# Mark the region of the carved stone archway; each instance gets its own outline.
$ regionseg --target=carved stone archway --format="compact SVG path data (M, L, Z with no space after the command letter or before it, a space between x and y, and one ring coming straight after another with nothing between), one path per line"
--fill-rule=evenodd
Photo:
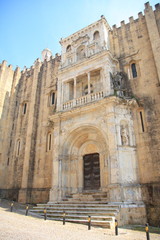
M103 134L97 127L93 126L82 126L77 128L70 132L69 136L65 140L62 149L61 154L62 158L61 177L61 184L62 196L65 196L67 194L74 193L83 192L84 188L83 156L87 154L99 153L100 175L100 189L102 192L105 188L108 182L106 171L105 163L108 158L108 150L106 138Z

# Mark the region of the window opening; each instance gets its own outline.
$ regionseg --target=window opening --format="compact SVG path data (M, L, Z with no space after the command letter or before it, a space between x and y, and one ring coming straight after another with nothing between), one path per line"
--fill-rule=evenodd
M49 134L49 150L51 150L51 134Z
M51 105L54 105L55 101L55 93L53 91L51 94Z
M17 156L19 156L20 150L20 140L18 140L17 143Z
M145 132L144 125L143 116L141 110L140 112L140 116L141 122L142 132Z
M96 31L93 36L94 41L95 40L99 39L100 35L99 37L99 33L100 32Z
M137 76L136 64L134 62L131 66L133 79L134 78L138 77Z
M26 114L27 104L28 103L24 103L23 113Z
M71 51L71 45L68 45L66 49L66 53L67 52Z
M51 149L52 138L51 133L48 133L47 140L47 151L50 151Z

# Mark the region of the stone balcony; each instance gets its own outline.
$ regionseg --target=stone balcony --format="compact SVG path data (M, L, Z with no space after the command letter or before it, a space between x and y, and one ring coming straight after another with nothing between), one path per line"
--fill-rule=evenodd
M61 110L67 110L72 108L75 107L84 105L88 103L92 103L90 102L101 100L104 96L104 95L103 91L99 91L99 92L94 93L83 96L76 99L71 100L64 103L63 104L63 109Z

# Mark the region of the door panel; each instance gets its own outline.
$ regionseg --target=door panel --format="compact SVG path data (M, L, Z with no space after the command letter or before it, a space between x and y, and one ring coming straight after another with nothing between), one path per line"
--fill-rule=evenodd
M93 153L95 154L88 154L83 157L84 165L84 189L98 189L100 186L100 169L99 158L99 154L97 153Z

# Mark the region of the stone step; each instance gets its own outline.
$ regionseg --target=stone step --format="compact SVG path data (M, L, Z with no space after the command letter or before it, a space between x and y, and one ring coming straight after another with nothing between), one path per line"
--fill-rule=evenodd
M92 194L88 195L82 194L84 195L75 195L67 197L65 198L107 198L107 196L105 193L104 195L98 194Z
M114 226L115 222L115 217L119 212L119 206L118 204L114 204L108 203L107 198L107 193L103 192L87 191L86 192L74 194L71 194L67 196L62 200L58 202L50 202L47 204L39 204L31 210L33 213L38 214L42 217L44 217L44 208L46 208L47 212L47 219L49 219L61 221L63 220L63 214L65 210L66 215L65 220L71 222L77 222L87 224L88 220L88 216L91 216L91 219L92 225L103 226L108 227L106 228L111 228Z
M73 201L80 202L85 200L87 202L92 201L96 201L103 202L107 203L107 198L91 198L93 199L89 198L70 198L68 199L64 198L61 200L71 202Z
M67 198L98 198L96 197L103 198L107 198L108 195L106 194L92 194L86 195L88 194L83 194L79 195L81 194L75 194L77 195L64 196Z
M96 211L82 211L72 210L68 211L70 210L64 212L68 215L69 214L75 214L89 216L87 215L98 216L98 215L105 216L109 216L107 217L113 216L113 217L119 213L114 211L113 212L107 211L109 212L105 211L101 212L100 211L94 212ZM56 214L63 215L64 211L62 210L54 210L56 211L51 210L47 210L47 214ZM31 211L35 213L40 213L44 214L43 213L42 209L32 209Z
M93 191L86 191L82 193L80 193L67 195L63 200L66 201L66 200L68 201L72 201L72 199L77 201L81 201L85 199L86 200L92 201L96 200L103 201L101 200L106 200L108 195L106 192L102 192L98 191L99 192L95 191L97 192Z
M112 221L114 217L108 216L102 216L96 215L98 216L88 215L81 215L77 214L79 215L71 214L70 215L68 214L67 213L65 219L77 219L88 220L88 216L91 216L91 219L97 220ZM47 213L47 217L58 217L63 218L63 215L59 214L57 214ZM41 214L41 216L44 216L44 214Z
M66 201L62 201L58 202L50 202L46 204L37 204L37 206L41 205L43 206L47 205L45 206L60 205L76 205L74 206L78 205L79 206L84 205L88 206L91 205L95 205L102 206L100 205L107 206L114 206L112 207L117 206L121 205L119 204L114 204L106 202L94 201L78 201L80 202L74 201L70 202Z
M79 204L57 204L47 205L45 204L41 205L43 204L38 204L36 208L38 207L39 208L46 208L44 207L51 208L69 208L67 207L76 208L98 208L102 209L100 208L111 209L119 209L117 208L119 207L105 204L83 204L77 203Z
M69 200L67 201L74 200L72 201L76 200L80 200L85 201L83 200L87 201L89 200L92 201L97 201L99 200L94 200L97 199L101 199L99 201L103 201L107 201L107 197L106 196L102 196L96 195L97 196L90 195L92 196L79 196L69 197L65 197L61 200L65 201L63 200Z
M66 211L69 210L74 211L74 210L78 211L78 212L83 210L84 211L102 211L115 212L113 211L117 212L119 210L116 208L109 208L105 207L107 208L101 207L97 207L99 208L95 207L94 208L88 207L89 208L85 207L83 207L79 208L81 207L75 208L69 207L65 206L67 207L57 207L59 208L55 207L46 207L47 210L53 210L51 211L59 209L58 210ZM35 207L32 209L43 210L44 210L44 207Z
M107 195L107 192L96 191L88 190L89 191L86 190L80 193L72 193L68 195L66 195L67 197L70 196L84 195L88 195L87 196L95 194L93 195Z
M112 221L103 221L95 220L91 220L91 226L98 226L107 228L112 229L114 228L114 225ZM80 219L68 219L64 220L67 222L76 223L86 224L86 225L88 224L88 220L82 219L84 220ZM63 218L47 218L48 220L63 221Z
M93 203L97 203L102 204L100 203L104 204L108 204L109 203L105 200L101 201L103 200L94 200L96 199L92 200L88 199L89 200L85 199L81 200L83 199L75 199L72 198L68 199L62 199L64 200L59 203L63 203L66 204L64 203L68 204L68 201L70 203L74 203L72 204L76 203L77 205L77 201L79 203L89 204L88 203L92 202ZM50 204L49 202L48 204Z

